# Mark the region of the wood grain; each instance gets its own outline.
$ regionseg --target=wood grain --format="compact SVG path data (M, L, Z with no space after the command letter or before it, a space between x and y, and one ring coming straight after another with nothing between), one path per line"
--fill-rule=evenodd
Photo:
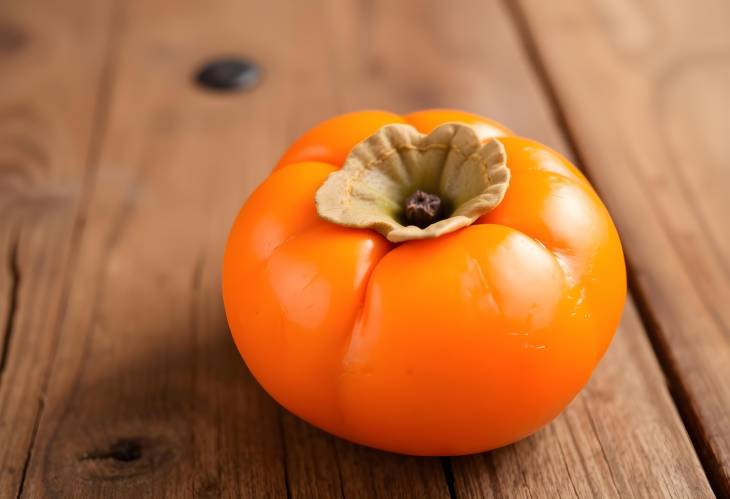
M298 2L275 0L248 5L232 0L194 1L131 0L119 3L113 19L107 110L98 126L100 148L86 179L88 190L81 207L78 243L68 247L76 263L60 313L58 344L42 336L52 323L37 326L36 344L7 350L8 365L30 352L49 351L32 366L50 372L36 438L6 462L13 467L31 451L22 494L28 497L314 497L535 497L712 496L711 491L663 382L661 372L630 301L618 336L587 390L554 423L522 443L487 454L455 459L423 459L393 455L349 444L315 429L279 408L258 386L238 356L228 334L220 300L220 260L228 227L242 201L268 172L287 142L318 120L339 112L376 106L402 112L432 106L460 107L500 119L511 127L569 153L544 92L503 5L495 1L432 2L426 9L417 2ZM241 53L261 63L265 74L260 86L247 93L217 94L196 87L191 76L211 56ZM15 318L28 302L23 292L25 260L0 247L11 263L3 275L3 296L17 296ZM28 423L13 412L0 421L25 428ZM15 495L22 476L15 477L6 490ZM67 147L66 138L48 147Z
M565 1L549 7L540 1L524 0L522 10L537 53L585 166L615 216L627 250L633 279L654 343L669 376L673 391L718 494L730 496L730 307L730 226L727 222L730 200L727 194L730 176L728 132L730 128L730 39L727 28L730 4L720 0L653 2Z
M93 171L94 147L98 138L93 127L98 126L110 32L110 4L106 1L93 2L68 1L63 9L53 0L31 2L3 2L0 14L0 200L0 497L15 497L21 488L40 413L43 407L48 370L59 332L57 325L63 312L69 279L74 267L75 236L88 175Z
M417 458L392 454L360 446L331 436L287 413L285 417L283 434L286 442L287 467L291 497L339 497L358 498L387 497L418 497L449 498L449 490L440 458Z
M138 1L119 4L119 48L105 137L92 193L85 214L85 228L78 252L79 267L75 276L38 435L25 489L28 496L142 497L187 496L261 497L286 495L283 447L277 421L278 408L256 385L245 369L229 338L220 302L219 262L227 227L241 200L274 160L272 148L255 146L276 133L280 119L261 119L276 105L276 86L227 98L200 90L191 82L195 71L206 58L237 47L256 45L263 58L275 35L256 28L259 20L246 15L246 7L238 2L156 2Z

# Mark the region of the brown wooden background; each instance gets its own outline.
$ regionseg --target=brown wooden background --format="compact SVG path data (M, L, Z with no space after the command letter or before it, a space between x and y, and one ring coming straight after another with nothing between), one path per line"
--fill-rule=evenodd
M414 1L268 0L0 0L0 497L266 497L705 497L730 496L730 2L726 0L502 0ZM557 420L531 438L492 453L454 459L419 459L392 455L348 444L310 427L278 407L254 382L229 339L219 294L219 269L226 232L239 206L295 136L329 115L365 107L405 112L434 106L461 108L492 117L575 158L602 194L620 228L630 266L631 293L619 334L589 386ZM251 91L223 94L202 90L192 80L198 66L212 57L230 54L251 57L263 67L263 80Z

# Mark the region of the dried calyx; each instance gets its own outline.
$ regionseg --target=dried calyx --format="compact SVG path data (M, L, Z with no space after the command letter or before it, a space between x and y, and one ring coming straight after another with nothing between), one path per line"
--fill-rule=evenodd
M317 214L330 222L349 227L369 228L377 231L393 242L437 237L469 225L498 205L502 200L508 187L510 175L503 145L495 138L482 144L475 130L469 125L458 123L446 123L425 136L409 125L396 124L385 126L353 149L341 169L331 174L316 193Z

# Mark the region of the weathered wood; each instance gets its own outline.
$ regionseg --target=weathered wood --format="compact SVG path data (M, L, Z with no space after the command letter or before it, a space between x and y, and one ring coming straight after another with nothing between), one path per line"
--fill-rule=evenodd
M727 190L730 180L727 133L730 128L730 38L727 26L730 19L730 3L720 0L654 2L647 4L622 2L565 0L554 4L531 0L523 0L521 9L534 40L535 54L542 62L565 120L586 167L617 220L633 271L633 279L657 350L668 373L672 388L718 494L730 495L730 306L730 224L726 221L730 206Z
M449 497L448 485L443 475L442 461L438 458L419 458L397 455L359 446L331 436L287 413L284 417L283 434L286 442L287 468L291 497L339 497L356 498L389 497Z
M117 58L103 145L77 257L80 264L73 281L59 347L25 487L28 496L146 497L187 496L286 496L283 450L277 419L277 406L260 390L245 369L228 335L220 301L219 262L228 225L239 204L275 159L275 148L265 144L277 139L285 108L278 118L269 113L281 94L275 85L227 98L198 89L192 81L193 72L207 58L243 45L265 59L276 50L259 18L248 16L248 7L240 2L133 2L120 2ZM262 10L270 26L278 12Z
M49 364L59 332L57 327L66 299L65 291L74 267L74 248L79 209L88 177L93 171L94 150L99 136L93 132L103 108L104 71L110 36L110 3L106 1L89 2L69 0L62 9L54 0L40 0L32 2L4 2L0 10L0 208L0 497L15 497L20 490L43 403Z
M116 55L111 63L108 110L99 126L102 147L93 166L93 184L82 214L85 225L72 255L76 265L59 327L61 332L23 490L25 496L160 497L170 496L429 497L525 496L712 495L662 380L660 371L630 304L620 333L590 386L556 422L524 442L489 454L448 460L411 458L358 447L318 431L277 407L247 372L229 338L220 301L219 266L227 229L241 202L269 170L288 141L319 119L354 108L383 107L403 112L430 106L460 107L499 118L512 128L567 152L548 102L501 4L495 1L436 2L426 8L414 2L365 3L264 1L248 6L234 0L159 2L132 0L120 3L112 33ZM260 86L247 93L219 95L196 87L191 81L196 69L212 55L242 53L262 63L265 74ZM16 349L14 339L7 360L53 346ZM18 259L22 277L17 309L24 308L24 261ZM28 423L11 415L1 421L25 427ZM49 362L42 357L33 368L46 369ZM13 285L4 285L5 296L13 296ZM36 340L50 327L42 324Z

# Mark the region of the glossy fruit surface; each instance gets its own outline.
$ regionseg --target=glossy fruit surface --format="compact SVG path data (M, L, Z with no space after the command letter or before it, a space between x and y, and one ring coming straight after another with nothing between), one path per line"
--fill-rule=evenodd
M230 233L223 265L223 294L228 321L237 346L255 378L282 406L318 427L352 441L386 450L417 455L456 455L482 451L509 444L532 433L558 415L585 384L607 348L618 325L626 293L625 267L619 238L606 208L582 174L558 153L539 143L516 136L496 122L458 111L429 110L402 117L379 111L365 111L336 117L307 132L283 156L276 169L252 195L240 212ZM314 194L355 145L388 123L409 123L425 134L440 123L455 121L473 125L484 140L497 136L505 147L512 178L502 203L471 226L437 238L393 244L372 230L346 228L321 220L315 211Z

